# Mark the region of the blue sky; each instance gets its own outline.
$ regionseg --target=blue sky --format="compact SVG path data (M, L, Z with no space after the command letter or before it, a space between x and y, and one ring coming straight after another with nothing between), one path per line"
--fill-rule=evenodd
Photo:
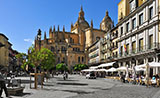
M12 47L20 52L27 52L28 47L31 46L39 28L44 32L44 31L48 32L50 27L55 25L57 29L59 24L62 31L63 25L65 25L66 31L70 31L70 27L72 21L74 24L77 20L81 5L83 6L83 9L85 13L85 18L88 22L90 24L91 19L93 19L94 27L95 28L99 28L100 23L105 15L106 10L108 10L110 16L116 25L117 21L118 12L118 8L117 4L121 1L119 0L0 0L0 32L6 35L9 39L9 40L13 45ZM49 36L49 34L46 35Z

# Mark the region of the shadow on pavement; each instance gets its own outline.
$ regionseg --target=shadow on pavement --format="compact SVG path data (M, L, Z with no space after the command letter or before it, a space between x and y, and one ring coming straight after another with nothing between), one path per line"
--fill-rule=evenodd
M58 83L56 84L65 85L76 85L85 86L89 84L81 83Z

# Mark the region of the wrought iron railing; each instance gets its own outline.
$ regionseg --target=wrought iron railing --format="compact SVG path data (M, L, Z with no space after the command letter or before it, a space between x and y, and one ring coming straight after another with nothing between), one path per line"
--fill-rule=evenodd
M119 53L119 57L132 56L130 55L140 54L146 52L148 52L155 49L160 49L160 43L153 43L153 44L142 46L135 48L128 50L130 51L125 50L127 51L123 51L123 55L122 53Z

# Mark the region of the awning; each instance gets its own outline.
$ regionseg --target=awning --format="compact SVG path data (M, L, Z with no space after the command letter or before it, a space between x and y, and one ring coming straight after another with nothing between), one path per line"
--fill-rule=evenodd
M150 62L148 63L150 68L159 67L160 67L160 62ZM142 64L142 65L135 66L141 68L145 68L146 66L146 64Z
M82 72L88 72L95 71L95 69L86 69L82 70Z
M150 64L149 62L149 67L160 67L160 62L151 62Z
M112 67L113 68L108 69L107 72L113 72L117 71L117 69Z
M106 72L108 70L104 69L98 69L95 71L100 72Z
M113 66L113 64L116 62L110 62L112 63L107 63L99 65L98 68L102 67L106 67Z
M97 69L99 67L97 66L93 66L93 67L88 68L90 69Z
M117 67L117 71L127 71L127 67L123 66L118 68ZM129 71L133 69L129 68L128 68Z
M146 71L146 69L144 68L142 68L138 66L136 66L135 69L137 72L142 71Z

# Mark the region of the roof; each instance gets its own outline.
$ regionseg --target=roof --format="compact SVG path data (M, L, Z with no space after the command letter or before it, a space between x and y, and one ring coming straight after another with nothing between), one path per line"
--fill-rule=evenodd
M9 40L4 34L0 33L0 35L7 39L8 40Z

